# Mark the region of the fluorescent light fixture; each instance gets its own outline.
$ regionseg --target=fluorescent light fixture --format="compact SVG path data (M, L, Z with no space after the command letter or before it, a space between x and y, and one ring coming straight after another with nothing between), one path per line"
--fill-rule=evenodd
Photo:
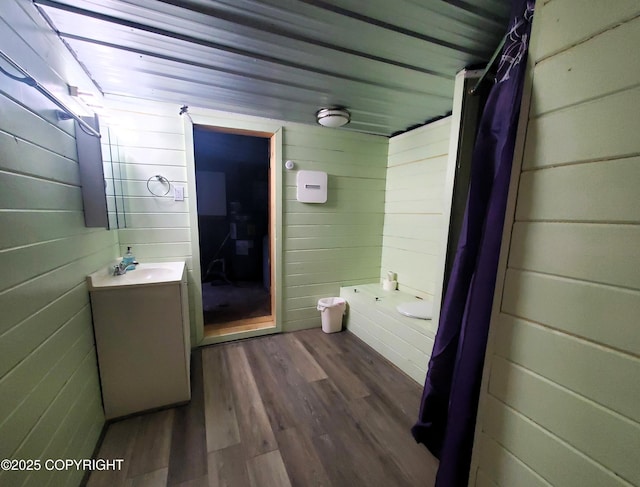
M340 127L346 124L350 121L350 112L343 108L321 108L316 114L317 122L321 125L326 127L335 128Z

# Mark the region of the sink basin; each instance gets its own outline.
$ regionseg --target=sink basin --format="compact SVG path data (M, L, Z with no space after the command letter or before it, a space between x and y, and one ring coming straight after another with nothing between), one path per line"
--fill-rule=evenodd
M139 264L135 270L128 271L123 275L116 276L112 275L112 268L95 272L87 277L87 282L90 290L95 290L119 288L124 287L154 285L181 281L185 262L164 262L162 263L147 263Z
M170 278L174 273L172 269L157 267L146 267L137 269L134 271L129 271L124 275L118 277L123 277L125 280L137 282L153 282L160 281L164 282L165 278Z

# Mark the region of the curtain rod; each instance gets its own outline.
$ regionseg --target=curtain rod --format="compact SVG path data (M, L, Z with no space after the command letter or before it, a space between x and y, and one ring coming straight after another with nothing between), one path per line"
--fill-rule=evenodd
M475 95L487 76L492 67L498 58L507 40L508 34L506 34L502 39L499 44L485 68L482 75L471 90L468 92L472 95Z
M79 123L80 126L86 131L97 138L101 138L101 134L88 124L80 117L74 113L62 102L36 80L23 68L4 52L5 51L0 50L0 56L10 64L15 69L20 72L23 76L22 78L13 75L0 68L0 71L9 77L17 81L23 82L29 86L33 87L61 109L69 116Z

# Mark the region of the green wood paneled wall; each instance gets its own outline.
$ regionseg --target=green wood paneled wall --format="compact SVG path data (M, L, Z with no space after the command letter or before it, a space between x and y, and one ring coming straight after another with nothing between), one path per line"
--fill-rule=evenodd
M437 279L441 279L437 271L442 249L443 233L448 231L448 222L444 221L445 201L445 187L451 127L451 116L390 139L389 143L381 272L381 278L385 277L388 271L397 272L399 289L405 292L433 299Z
M309 126L296 125L284 127L283 160L295 160L298 169L326 171L329 175L329 188L327 204L305 204L296 201L296 171L285 171L284 177L283 228L284 293L284 329L289 330L320 326L320 314L316 308L319 297L339 296L341 286L377 281L380 272L387 150L388 143L386 138Z
M343 287L339 295L348 301L348 309L345 321L347 329L359 337L418 383L423 384L426 377L427 368L433 346L437 325L433 320L422 320L404 316L395 309L399 304L415 300L414 296L400 291L382 291L381 284L377 283Z
M443 233L448 231L448 224L445 220L445 193L451 125L451 116L389 139L384 197L384 218L380 274L376 277L374 286L357 286L361 294L354 294L351 287L343 288L343 296L348 300L350 308L347 325L350 330L419 383L424 381L435 334L436 319L427 321L403 317L394 308L402 298L406 301L418 296L433 300L441 262ZM399 293L383 292L379 283L389 271L397 272ZM373 295L380 296L383 302L373 300ZM381 308L386 312L379 314Z
M296 170L286 171L279 161L283 172L282 205L283 240L282 273L282 326L285 331L320 326L320 315L316 308L319 297L338 296L341 285L377 281L380 271L388 139L383 137L282 122L198 109L198 114L211 120L212 125L236 127L252 130L255 124L283 127L283 161L291 159L296 163ZM109 105L115 107L114 122L109 129L116 135L117 147L111 153L125 179L124 192L126 229L119 230L121 251L132 245L139 260L187 260L189 271L193 270L188 201L176 202L171 198L154 198L146 189L146 180L156 174L162 174L176 183L187 186L184 122L178 114L178 107L128 98L108 97ZM324 204L306 204L296 201L296 171L300 169L327 171L329 175L328 201ZM194 294L198 288L192 279L190 288L192 308L194 313Z
M104 424L88 293L85 276L107 264L117 256L117 232L85 228L72 122L58 122L54 112L55 106L34 90L3 76L0 91L0 284L0 446L0 458L31 459L90 458ZM74 101L65 95L67 84L85 76L55 35L48 30L30 2L6 0L0 13L0 46L41 82L72 105ZM27 472L0 471L0 484L9 486L78 485L84 473L80 470L50 471L44 469Z
M514 212L507 239L492 322L470 485L593 486L640 486L640 407L640 334L637 327L640 314L640 175L638 127L640 66L635 49L640 42L640 6L637 1L607 2L603 0L589 2L588 8L579 0L558 0L537 3L532 36L528 116L520 130L523 149L515 158L520 180L512 186Z
M130 245L138 262L185 261L187 265L191 329L191 344L197 345L194 292L199 288L194 278L189 215L189 199L193 196L188 192L184 128L184 121L179 115L179 107L161 103L153 103L133 98L106 95L105 102L110 110L110 117L104 123L108 128L109 138L103 140L103 154L108 187L113 188L117 196L118 214L119 255L123 255ZM184 201L174 201L172 190L164 197L153 196L147 189L147 180L161 174L174 184L184 187ZM166 191L165 186L151 186L160 195ZM117 203L110 201L111 208Z

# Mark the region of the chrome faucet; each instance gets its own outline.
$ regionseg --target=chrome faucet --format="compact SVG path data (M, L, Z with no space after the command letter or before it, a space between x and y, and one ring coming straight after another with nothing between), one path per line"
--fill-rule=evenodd
M113 276L118 276L123 275L126 273L128 266L122 262L118 263L120 264L114 266L113 271Z
M125 264L122 260L118 265L114 265L113 270L113 276L118 276L126 274L127 270L135 269L135 267L138 263L139 262L134 262L127 264Z

